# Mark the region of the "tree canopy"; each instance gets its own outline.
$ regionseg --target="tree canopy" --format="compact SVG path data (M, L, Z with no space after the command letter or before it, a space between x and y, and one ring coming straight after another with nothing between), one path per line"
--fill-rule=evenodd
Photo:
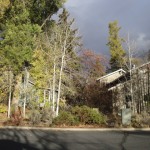
M40 30L39 26L35 24L31 24L31 22L29 18L29 13L22 2L16 0L6 13L2 21L1 28L2 31L1 36L2 40L0 42L0 52L3 57L2 63L3 62L5 65L12 66L10 67L14 69L12 70L20 70L26 64L24 63L30 62L31 56L32 58L32 53L34 48L35 36L36 35L40 32Z
M41 32L41 28L42 24L45 24L47 20L50 21L50 17L55 13L56 13L61 6L62 6L65 1L63 0L44 0L40 1L36 0L21 0L23 1L17 0L11 0L7 2L11 4L9 5L7 4L2 1L1 5L7 10L3 11L3 15L0 20L0 29L1 33L0 36L2 40L0 42L0 46L1 62L6 65L11 66L14 70L18 70L22 69L23 66L30 63L32 57L33 51L36 47L35 43L37 35Z
M114 71L120 68L123 68L124 64L124 60L125 52L122 46L123 39L121 37L120 39L119 32L121 28L118 26L118 22L116 21L109 23L109 36L107 45L108 45L110 52L110 62L111 70Z

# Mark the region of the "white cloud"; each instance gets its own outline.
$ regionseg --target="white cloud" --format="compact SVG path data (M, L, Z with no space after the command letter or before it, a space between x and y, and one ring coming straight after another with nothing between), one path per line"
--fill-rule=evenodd
M150 47L150 39L147 38L146 34L142 33L141 32L138 36L138 37L136 41L137 48L140 50L148 50Z

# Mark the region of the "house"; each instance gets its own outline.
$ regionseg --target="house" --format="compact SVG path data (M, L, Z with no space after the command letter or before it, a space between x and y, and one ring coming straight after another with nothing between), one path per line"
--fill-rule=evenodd
M120 69L118 70L113 72L101 77L96 80L99 81L103 83L110 84L108 83L114 82L114 81L122 76L125 76L123 75L127 72L122 69Z
M120 109L121 108L127 108L131 107L134 112L136 112L140 113L143 111L150 111L150 62L148 62L144 64L127 72L126 72L122 69L120 69L114 72L108 74L104 76L97 79L100 83L105 83L108 89L109 90L113 91L117 90L118 92L118 96L117 99L115 94L114 103L117 103L117 107ZM117 100L118 102L118 103L116 102Z
M120 69L118 70L103 76L97 79L97 81L98 81L103 84L105 84L108 88L110 91L110 87L111 88L119 85L122 80L126 80L124 78L126 73L127 72L122 69Z
M51 103L52 103L53 99L53 95L52 97L53 92L51 88L41 87L37 87L34 82L28 79L29 80L23 78L22 83L20 85L20 92L19 105L22 106L23 106L25 100L26 100L26 104L29 104L30 101L33 101L39 103L39 107L42 108L45 106L46 102ZM58 92L59 91L55 90L55 103L57 98L58 95Z

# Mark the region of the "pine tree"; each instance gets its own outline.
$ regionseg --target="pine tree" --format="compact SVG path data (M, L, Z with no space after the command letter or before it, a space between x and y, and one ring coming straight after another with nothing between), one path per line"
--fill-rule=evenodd
M110 57L110 62L111 70L114 71L116 70L124 67L124 60L125 52L122 46L122 43L123 39L119 37L119 32L121 28L119 27L118 26L118 22L116 21L109 23L109 36L107 45L109 46L110 53L111 59Z
M0 18L2 18L4 13L5 13L5 11L8 7L10 3L9 0L0 0Z
M78 66L78 60L77 55L75 50L78 45L80 45L79 43L79 39L80 39L77 35L77 29L73 29L73 27L74 19L69 19L69 14L64 8L62 14L59 15L59 20L57 21L51 22L50 26L46 25L47 32L40 34L38 45L38 49L34 52L33 63L32 61L33 68L31 69L32 73L31 74L33 78L34 79L38 79L39 82L45 83L45 87L50 88L52 91L52 107L53 111L56 111L58 116L60 97L75 93L75 88L73 85L73 78L75 70L77 70ZM56 90L58 95L57 101L56 99L57 95L56 94ZM53 104L57 102L57 106ZM41 83L37 84L44 86ZM40 53L40 58L39 56Z
M62 7L66 0L39 0L41 1L37 0L26 0L28 11L29 9L30 19L32 23L35 23L41 26L42 27L46 24L48 24L49 26L50 19L52 15L56 13L59 9L60 8Z
M64 1L62 0L44 0L40 1L36 0L9 0L10 4L9 5L2 15L0 17L0 60L1 66L6 66L13 71L14 76L15 80L15 83L13 91L13 99L14 103L18 103L19 95L19 82L21 82L21 71L26 67L30 65L33 53L34 49L35 51L37 37L40 33L43 25L46 21L50 19L51 15L58 11L58 10L62 5Z
M2 62L6 65L11 67L13 71L20 71L24 67L25 63L30 62L32 55L32 54L34 47L35 39L35 35L40 32L40 29L38 25L31 24L30 20L29 19L29 13L25 7L25 5L19 0L15 0L15 1L7 11L5 15L2 20L1 28L2 32L1 36L2 40L0 42L0 52L3 57L3 58Z

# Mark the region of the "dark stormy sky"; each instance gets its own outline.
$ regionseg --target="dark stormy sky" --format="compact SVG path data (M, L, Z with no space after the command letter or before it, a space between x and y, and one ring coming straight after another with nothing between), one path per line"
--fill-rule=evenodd
M142 51L145 50L150 49L150 0L68 0L65 6L70 13L72 17L76 19L76 25L79 29L80 33L82 36L83 43L85 48L91 49L97 52L97 53L101 53L108 56L109 52L108 48L106 45L108 37L108 26L109 22L116 20L118 20L119 26L121 26L120 36L124 38L127 37L127 33L131 34L130 35L130 38L136 42L136 46L138 50Z

